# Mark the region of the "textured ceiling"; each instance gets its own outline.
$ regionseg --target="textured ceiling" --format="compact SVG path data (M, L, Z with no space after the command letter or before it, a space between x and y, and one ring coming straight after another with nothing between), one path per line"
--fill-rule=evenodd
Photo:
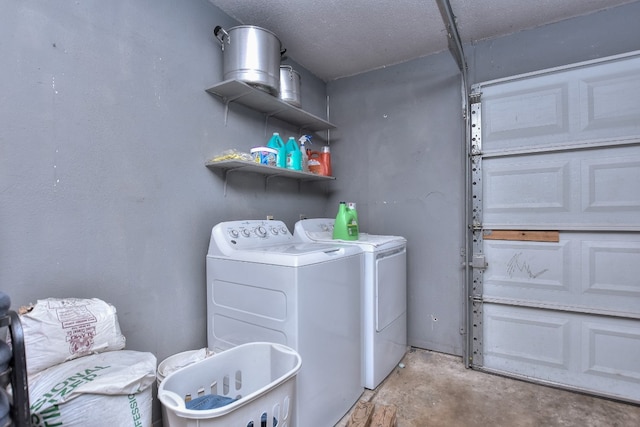
M448 49L447 34L436 0L208 0L242 24L259 26L273 31L279 38L289 57L323 80L328 81L403 62ZM638 0L450 0L462 42L466 43L508 34L627 3L631 3Z

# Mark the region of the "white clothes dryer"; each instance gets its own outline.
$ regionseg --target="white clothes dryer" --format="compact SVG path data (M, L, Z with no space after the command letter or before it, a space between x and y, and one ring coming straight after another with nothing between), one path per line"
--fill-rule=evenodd
M392 371L407 351L407 316L406 263L406 238L399 236L389 236L360 233L358 241L332 240L334 219L330 218L312 218L298 221L294 229L294 237L300 241L311 242L341 244L360 247L364 253L364 272L362 286L363 321L362 386L374 390Z
M224 221L213 227L206 263L207 289L207 332L209 349L221 351L246 342L263 341L281 343L294 349L301 355L302 365L297 377L295 414L296 426L333 427L357 401L363 392L361 382L360 285L363 268L363 252L357 247L332 244L321 245L296 241L283 222L275 220Z

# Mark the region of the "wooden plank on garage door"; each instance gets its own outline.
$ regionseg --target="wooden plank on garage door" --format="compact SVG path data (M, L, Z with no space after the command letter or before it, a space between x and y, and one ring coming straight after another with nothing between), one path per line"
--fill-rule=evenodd
M483 238L486 240L501 240L524 241L553 242L559 242L559 231L550 231L504 230L483 230Z

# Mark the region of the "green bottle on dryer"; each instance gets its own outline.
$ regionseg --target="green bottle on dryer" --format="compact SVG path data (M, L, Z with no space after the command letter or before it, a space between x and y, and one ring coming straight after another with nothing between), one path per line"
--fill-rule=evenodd
M357 213L355 209L349 208L345 202L340 202L338 212L334 224L333 235L333 239L344 240L358 240L359 234L357 218Z

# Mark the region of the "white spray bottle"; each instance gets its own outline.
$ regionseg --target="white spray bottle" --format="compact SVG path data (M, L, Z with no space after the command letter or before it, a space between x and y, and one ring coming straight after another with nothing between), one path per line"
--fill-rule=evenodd
M309 172L308 163L308 156L305 145L305 142L310 142L312 136L308 135L303 135L299 138L301 155L302 171L307 172Z

